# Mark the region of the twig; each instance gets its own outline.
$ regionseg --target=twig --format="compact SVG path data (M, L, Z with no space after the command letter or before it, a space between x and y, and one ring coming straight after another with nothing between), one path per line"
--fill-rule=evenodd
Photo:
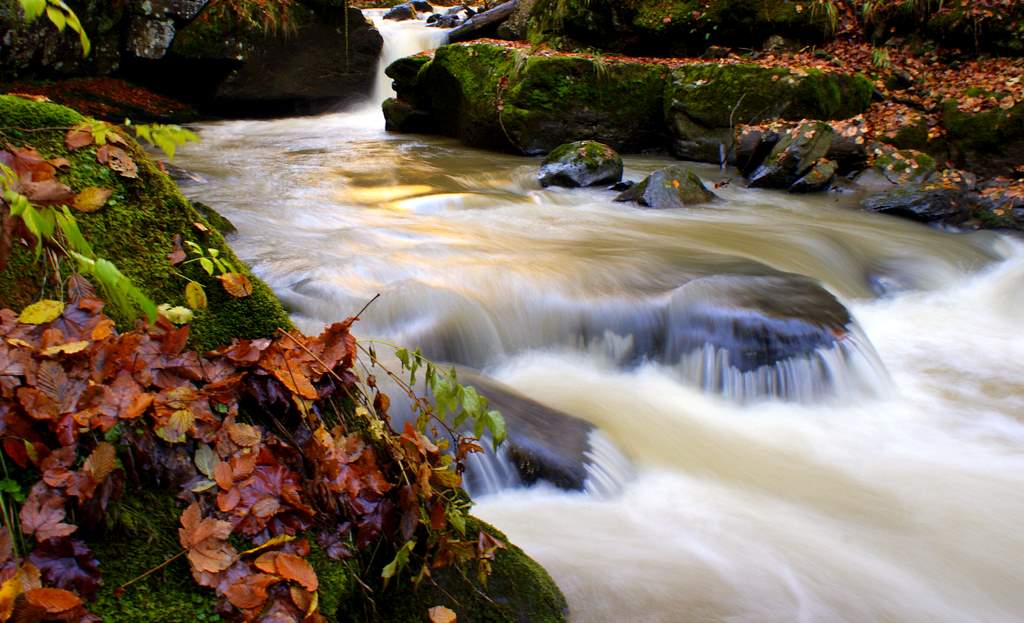
M184 549L153 568L117 587L116 592L122 591L133 584L144 579L159 570L165 567L175 560L186 554L187 550Z
M369 300L357 314L355 314L355 317L358 318L368 309L371 304L381 297L381 293L377 293L374 297Z

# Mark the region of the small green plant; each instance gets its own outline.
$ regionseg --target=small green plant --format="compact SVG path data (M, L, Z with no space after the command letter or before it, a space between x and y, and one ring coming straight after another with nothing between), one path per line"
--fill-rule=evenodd
M173 160L177 148L189 142L199 142L200 138L194 133L177 125L165 124L147 124L133 125L130 119L125 119L125 126L133 128L137 137L159 148L169 159Z
M78 34L84 58L89 55L91 48L90 41L76 14L61 0L18 0L24 12L26 21L30 23L45 13L47 17L61 33L66 27Z
M873 48L871 54L873 67L883 70L887 70L891 68L892 64L889 52L886 48Z
M197 257L184 262L183 265L198 262L205 272L211 276L220 275L224 275L237 272L230 262L220 257L220 252L214 248L204 248L192 241L185 241L185 246L189 248Z
M816 17L821 14L824 18L826 35L830 35L836 33L839 28L839 12L838 8L833 0L815 0L811 7L811 13L812 17Z

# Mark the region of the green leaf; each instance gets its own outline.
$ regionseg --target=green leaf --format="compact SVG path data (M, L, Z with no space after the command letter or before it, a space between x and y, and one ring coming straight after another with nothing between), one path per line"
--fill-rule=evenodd
M213 263L210 259L204 257L199 258L199 262L202 267L208 274L212 276L215 270Z
M196 466L202 474L211 479L214 479L214 470L221 461L217 455L210 446L204 443L200 443L196 450L194 460Z
M393 560L384 567L380 575L384 580L384 585L387 586L388 581L397 574L401 572L408 563L410 553L416 544L415 539L409 539L398 551Z
M191 281L186 285L185 292L186 303L194 310L201 310L206 308L208 303L205 291L199 283Z
M67 21L63 12L56 7L51 5L46 7L46 15L61 33L65 28Z
M46 8L47 5L46 0L19 0L21 6L25 14L25 18L27 22L32 22L42 14Z
M490 431L492 436L494 450L496 451L499 445L505 441L507 437L507 430L505 420L499 411L491 410L485 414L484 418L487 423L487 427Z
M72 214L67 206L63 206L63 213L56 213L55 216L57 224L72 250L90 258L94 258L95 254L91 246L85 239L78 227L77 221Z
M62 314L64 310L64 302L53 300L42 300L25 307L18 316L18 322L26 324L30 324L37 325L52 322Z
M465 535L466 527L465 516L460 509L449 506L446 510L446 514L449 522L460 534Z
M402 364L404 369L409 369L409 354L408 350L404 348L400 348L395 351L396 356Z
M10 495L12 499L19 503L23 502L25 500L26 496L20 484L9 478L0 480L0 493L6 493Z

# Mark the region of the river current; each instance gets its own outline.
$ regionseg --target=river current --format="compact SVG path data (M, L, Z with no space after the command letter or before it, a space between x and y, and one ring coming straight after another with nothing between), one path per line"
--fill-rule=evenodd
M359 324L359 334L423 347L429 355L478 367L536 400L593 423L631 461L617 493L571 493L542 485L480 494L474 513L493 523L549 570L568 598L574 621L873 622L1008 622L1024 620L1024 336L1024 242L998 233L955 234L857 210L853 192L802 196L746 189L736 171L698 164L696 169L724 200L711 209L654 212L616 203L606 190L542 189L535 179L539 160L467 149L448 139L385 133L378 103L389 87L382 79L375 101L358 110L308 118L202 124L202 143L183 149L175 162L205 179L185 186L187 195L214 206L238 226L232 246L269 283L307 333L354 313L381 292ZM871 346L872 371L854 374L860 384L806 401L708 392L667 363L630 358L668 293L692 278L720 274L760 274L767 270L801 274L819 281L849 308ZM409 23L382 25L389 59L439 44L443 34ZM636 180L672 160L655 156L626 156L626 178ZM605 327L598 339L580 339L595 326Z

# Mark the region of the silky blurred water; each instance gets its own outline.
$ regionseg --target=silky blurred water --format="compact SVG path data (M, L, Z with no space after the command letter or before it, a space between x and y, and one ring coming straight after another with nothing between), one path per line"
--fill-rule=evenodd
M433 356L480 367L535 399L593 423L634 465L623 488L573 494L542 487L505 491L479 499L475 513L497 525L550 571L569 599L574 621L913 621L1024 621L1024 376L1024 245L997 234L950 234L893 218L858 212L852 192L802 196L744 188L736 172L697 164L696 170L723 200L712 208L657 212L616 203L608 190L543 189L534 181L538 160L466 149L447 139L386 134L376 102L361 109L313 118L215 123L201 127L203 142L183 150L177 163L208 180L185 187L187 194L218 209L239 227L231 244L277 292L302 328L311 331L355 313L378 292L382 295L359 321L359 334L422 347ZM696 277L719 274L759 275L778 271L816 278L851 309L870 354L850 362L849 391L833 391L804 400L738 399L706 391L675 363L635 356L657 340L666 302L679 286ZM391 49L411 52L437 43L437 33L411 24L385 26ZM670 160L657 157L626 157L626 177L635 180Z

